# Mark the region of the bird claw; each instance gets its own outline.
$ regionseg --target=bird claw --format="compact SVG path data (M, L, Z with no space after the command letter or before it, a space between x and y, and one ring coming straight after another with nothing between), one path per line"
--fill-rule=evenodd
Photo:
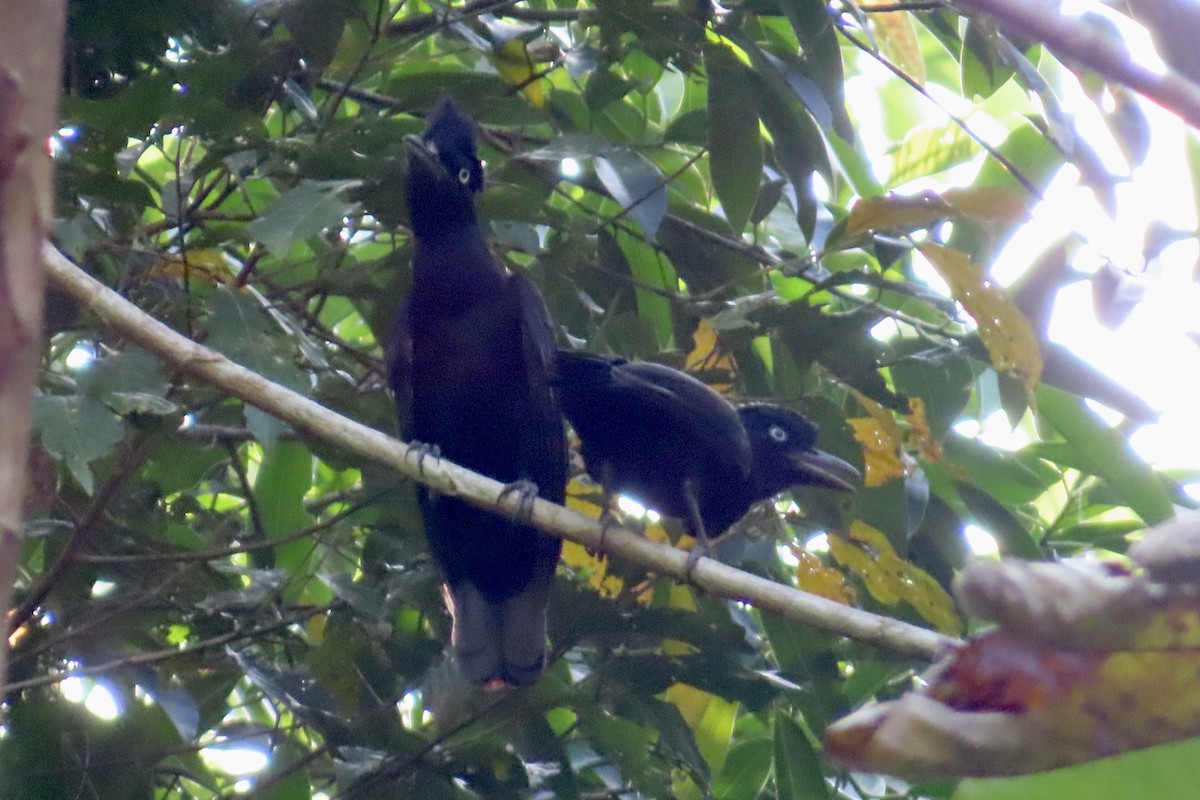
M600 539L595 548L587 548L587 552L594 557L603 557L605 554L606 541L609 529L613 527L621 527L621 522L607 507L598 520L601 526Z
M425 472L424 463L427 458L431 457L436 461L440 461L442 454L440 447L436 444L429 444L417 441L412 441L409 443L411 451L415 451L418 471L420 475L424 476Z
M512 494L517 495L517 520L528 523L532 517L534 501L538 496L539 488L533 481L522 479L507 484L501 491L497 500L502 501L507 495Z
M695 584L694 575L694 571L700 559L710 556L710 545L707 538L697 538L688 555L685 570L684 580L690 584Z

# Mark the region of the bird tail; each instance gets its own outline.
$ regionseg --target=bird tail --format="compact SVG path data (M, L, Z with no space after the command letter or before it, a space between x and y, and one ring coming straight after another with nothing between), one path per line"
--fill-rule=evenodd
M446 589L446 599L453 618L452 644L455 656L463 675L474 684L490 684L497 681L516 686L527 686L535 683L542 673L545 665L546 613L547 597L540 591L526 591L500 602L485 597L473 584L463 583L451 589Z

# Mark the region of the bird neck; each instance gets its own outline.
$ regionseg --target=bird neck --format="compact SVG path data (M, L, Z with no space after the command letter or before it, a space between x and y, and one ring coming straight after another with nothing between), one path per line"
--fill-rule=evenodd
M752 476L753 494L753 502L757 502L774 496L794 485L797 481L796 475L790 470L784 467L776 460L768 460L765 464L763 459L756 457Z
M413 287L415 292L436 293L448 292L462 299L467 295L495 293L506 274L492 255L480 231L474 227L453 237L440 232L432 237L417 236L413 262Z
M482 240L473 196L457 186L447 186L436 181L426 181L413 178L407 188L407 205L409 210L411 230L418 240L433 241L475 236Z

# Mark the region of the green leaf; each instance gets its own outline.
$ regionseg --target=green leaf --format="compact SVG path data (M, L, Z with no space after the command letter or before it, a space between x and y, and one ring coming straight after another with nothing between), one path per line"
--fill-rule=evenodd
M774 749L772 740L764 737L737 741L731 746L722 769L712 784L711 790L716 800L755 800L761 796L767 781L770 776Z
M774 774L778 800L830 800L833 796L825 780L820 759L807 737L798 725L781 711L777 711L774 720Z
M310 377L296 366L293 342L285 337L279 327L270 320L261 304L249 294L220 286L214 296L211 305L209 346L238 363L272 380L300 393L309 393ZM255 408L246 408L246 419L251 431L260 442L269 445L284 427L278 420Z
M660 224L667 209L666 180L656 166L631 148L608 149L604 155L594 158L596 174L609 192L623 207L626 214L636 220L649 240L654 241Z
M1002 554L1033 560L1041 559L1044 555L1040 547L1029 531L1011 511L1009 506L1003 504L984 491L964 482L956 482L956 489L972 516L992 535L997 539Z
M170 387L162 369L162 364L155 356L137 346L128 346L119 353L102 358L92 363L80 373L79 382L80 387L85 393L106 401L113 393L126 393L164 398Z
M979 95L986 97L991 95L1013 76L1014 70L997 51L992 38L998 36L991 21L967 19L961 55L961 81L963 95L969 98Z
M709 126L708 134L710 167L714 189L721 202L726 217L735 232L740 232L745 226L755 205L762 173L763 148L756 102L757 93L752 74L737 58L729 47L708 44L704 50L709 79L708 90Z
M583 96L589 108L593 110L599 110L619 100L631 91L635 85L621 77L612 71L600 69L591 73L585 85Z
M263 461L254 480L254 494L265 536L272 540L312 525L312 518L304 508L304 497L312 486L312 453L298 441L277 441L273 446L264 447ZM276 565L294 579L288 586L288 596L297 597L305 588L304 577L311 576L316 562L316 548L310 540L301 540L284 543L276 548ZM318 594L307 599L315 602L328 602L332 594L328 586L313 578L308 584Z
M810 77L819 85L833 116L832 126L837 135L847 141L853 141L854 131L845 110L844 93L844 71L838 38L827 7L823 0L776 0L779 9L787 18L799 42Z
M712 696L695 731L697 745L712 773L717 773L722 769L729 749L740 704L735 701L729 701L717 696Z
M1191 739L1183 742L1130 752L1080 765L1038 774L1006 779L968 780L961 782L952 800L1108 800L1191 800L1195 795L1195 765L1200 756L1200 739Z
M125 433L121 422L104 403L90 396L51 396L41 395L35 399L32 416L33 431L39 436L43 448L53 456L67 462L73 474L87 492L91 493L93 482L88 463L110 453Z
M1004 503L1015 504L1031 502L1041 495L1056 478L1051 472L1041 475L1019 460L1017 456L991 448L976 440L951 431L943 441L943 460L957 469L976 485Z
M933 175L969 160L979 153L979 145L972 140L961 125L951 122L942 124L919 126L910 131L892 154L891 171L888 180L889 186L897 186L915 179Z
M338 194L358 185L359 181L317 181L305 180L293 189L280 196L263 215L249 224L248 231L253 238L261 242L271 251L281 255L287 254L293 246L332 227L341 227L343 218L357 209L357 204L343 201Z
M618 231L615 236L604 230L599 237L601 260L620 272L622 264L640 285L634 289L639 317L652 324L660 351L673 347L674 328L670 303L665 297L641 286L656 286L666 291L674 291L675 276L670 264L639 238Z
M1085 460L1091 473L1107 480L1133 510L1150 526L1174 517L1174 510L1169 494L1153 471L1130 447L1125 437L1118 431L1108 426L1078 398L1043 383L1036 392L1038 416L1048 422Z

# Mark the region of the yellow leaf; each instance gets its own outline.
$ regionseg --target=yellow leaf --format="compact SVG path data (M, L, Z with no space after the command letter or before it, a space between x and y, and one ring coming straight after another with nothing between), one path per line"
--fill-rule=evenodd
M890 195L859 199L852 207L846 225L846 233L851 236L876 231L905 233L924 228L949 216L951 210L935 192L924 192L914 196Z
M909 397L909 403L910 413L904 417L911 427L911 436L922 456L927 460L936 461L940 459L942 452L940 442L934 439L930 430L926 417L924 399L917 397Z
M893 478L906 476L907 472L900 458L897 442L889 437L884 427L879 424L877 420L868 417L847 419L855 438L864 448L864 463L865 467L864 486L868 488L882 486Z
M850 606L856 598L854 588L848 584L842 572L823 563L819 558L794 544L791 549L798 559L799 563L796 571L799 587L805 591Z
M986 186L982 187L950 188L941 195L943 201L957 214L988 222L1010 223L1014 224L1026 220L1029 215L1029 196L1023 190L1009 186Z
M925 84L926 74L925 66L912 17L907 11L872 14L871 21L882 51L895 65L921 85Z
M323 640L326 627L327 617L321 613L308 618L304 626L309 639L309 643L313 645L319 645Z
M830 552L837 562L858 576L874 599L886 605L895 605L902 601L908 604L939 631L949 634L956 634L962 630L962 623L955 611L953 601L937 581L923 570L901 559L883 533L861 521L853 521L847 538L829 534Z
M861 199L854 204L847 219L846 233L851 236L877 231L905 233L926 228L950 216L963 216L986 222L1015 223L1025 220L1029 213L1028 197L1016 188L992 187L950 189L941 194L926 190L914 195L893 194Z
M534 107L541 108L545 105L545 94L541 78L537 76L537 66L531 57L523 41L514 38L504 43L503 47L494 53L493 63L499 74L512 86L519 87L521 91Z
M174 254L160 260L151 267L149 274L168 277L182 280L186 277L195 280L205 280L212 284L229 284L232 280L227 262L220 250L197 250L188 252L186 259Z
M690 728L694 730L700 723L713 695L684 683L674 683L666 690L666 699L676 707Z
M903 435L890 410L853 388L848 386L850 392L871 417L847 419L855 438L864 448L864 461L866 469L863 485L869 488L883 485L893 478L907 476L907 470L900 457L900 449L903 439Z
M687 585L675 583L670 586L667 607L694 612L696 609L695 596ZM681 640L669 639L663 639L663 652L668 655L677 656L692 654L696 652L695 646Z
M607 574L607 558L590 553L583 545L569 541L564 541L561 558L565 564L587 577L589 583L597 593L603 597L616 597L624 587L623 579ZM573 479L567 487L566 506L584 515L594 519L600 518L602 511L600 506L583 498L588 495L594 493L594 489L587 486L578 479Z
M947 283L953 296L976 321L979 334L997 371L1008 373L1019 379L1031 390L1039 383L1042 369L1042 359L1032 327L1003 289L990 281L984 271L974 264L966 253L956 249L925 242L918 247Z
M891 410L851 386L847 386L848 390L861 406L878 424L886 433L887 437L895 442L897 448L902 440L902 434L893 416Z
M689 372L716 370L733 373L734 366L731 358L720 351L718 333L708 319L702 317L693 335L694 347L685 360L685 370ZM729 384L709 384L716 390L723 393L728 391L733 387Z

